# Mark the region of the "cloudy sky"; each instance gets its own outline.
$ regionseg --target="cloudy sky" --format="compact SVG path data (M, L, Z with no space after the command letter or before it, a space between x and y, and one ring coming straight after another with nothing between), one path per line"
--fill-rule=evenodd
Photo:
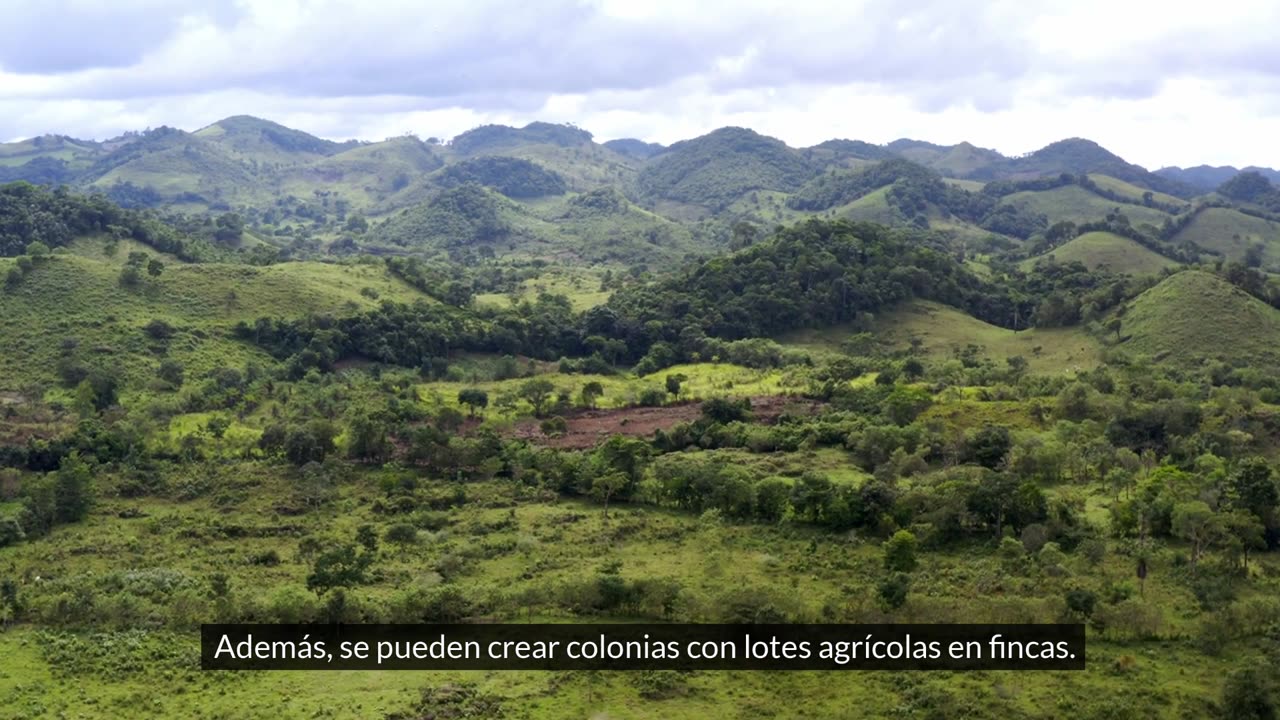
M1280 46L1275 41L1280 4L1272 0L1185 4L1180 0L1007 0L524 0L433 0L7 0L0 32L0 141L52 132L96 139L160 124L194 130L231 114L254 114L325 137L378 140L407 132L447 138L482 123L573 122L603 139L629 136L667 143L726 125L744 125L800 146L842 136L882 143L904 136L944 143L965 140L1015 155L1065 137L1087 137L1144 166L1219 164L1280 166Z

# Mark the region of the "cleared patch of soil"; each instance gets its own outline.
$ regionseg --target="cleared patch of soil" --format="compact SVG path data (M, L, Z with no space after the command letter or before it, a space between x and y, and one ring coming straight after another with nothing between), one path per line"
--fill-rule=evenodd
M550 437L540 432L540 420L523 419L514 426L513 436L547 446L564 449L588 449L615 434L648 439L659 429L666 430L680 423L692 422L701 416L701 401L674 404L660 407L633 407L610 409L578 410L562 415L566 421L567 431L562 436ZM755 422L771 423L784 413L807 414L814 412L820 404L815 401L787 396L759 396L750 398Z

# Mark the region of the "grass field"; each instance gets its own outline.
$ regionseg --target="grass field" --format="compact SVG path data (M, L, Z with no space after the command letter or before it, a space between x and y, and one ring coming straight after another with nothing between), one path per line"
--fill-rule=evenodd
M1011 204L1033 213L1045 215L1051 225L1064 220L1077 223L1101 220L1112 210L1119 209L1135 225L1147 223L1158 227L1168 215L1156 209L1110 201L1074 184L1045 191L1024 191L1007 196L1000 202Z
M599 289L604 268L564 266L566 267L548 267L538 277L529 279L522 282L516 299L533 301L543 292L563 295L569 298L575 312L606 303L612 291ZM511 293L487 293L477 295L475 300L478 304L501 308L510 307L513 299ZM616 273L622 268L612 268Z
M1117 193L1139 203L1143 201L1144 194L1150 191L1110 176L1095 173L1091 173L1087 176L1101 188ZM1152 199L1159 203L1178 206L1186 206L1188 201L1160 192L1152 192Z
M128 619L148 612L152 600L138 599L142 606L118 606L119 623L90 638L23 627L0 634L0 718L82 717L305 718L382 718L408 709L422 687L470 683L501 701L505 718L668 718L743 717L941 717L998 718L1103 717L1118 705L1131 706L1135 695L1159 699L1143 710L1147 718L1201 717L1231 661L1202 655L1180 641L1141 644L1090 637L1088 669L1082 672L866 673L833 676L829 673L700 672L673 677L673 693L647 697L638 673L488 672L253 672L207 674L195 669L195 628L135 629ZM604 566L618 562L622 578L656 578L678 587L681 612L712 618L741 587L770 593L798 616L817 620L829 611L853 621L883 621L867 579L882 571L879 543L792 526L739 525L653 507L617 505L606 521L597 504L539 498L509 483L468 483L469 504L437 513L442 529L421 532L415 544L381 543L376 562L378 580L346 594L351 607L370 615L389 612L404 594L443 586L435 567L452 566L447 583L505 608L511 622L527 619L511 598L558 594L592 581ZM290 496L292 479L274 466L242 462L214 472L217 491L185 500L105 498L87 521L61 528L39 542L5 549L2 557L19 574L50 576L50 583L110 583L117 577L164 578L178 588L203 588L214 573L228 574L234 602L255 603L266 612L316 613L320 601L303 586L308 567L301 541L351 536L359 525L370 522L380 534L394 521L373 511L386 470L357 470L330 507L284 519L273 508ZM1055 621L1063 588L1080 581L1008 570L994 554L958 548L924 554L912 600L893 620L901 622L961 619L968 622ZM1144 602L1164 609L1162 632L1174 639L1194 626L1177 613L1189 600L1172 567L1172 552L1153 556ZM837 450L790 455L791 471L848 464ZM1117 577L1130 571L1128 559L1115 554L1100 569L1086 569L1076 557L1069 557L1066 572ZM184 602L193 620L212 610L204 591L177 590L168 603ZM723 463L762 462L761 456L717 451L707 455ZM451 482L427 481L423 493L453 493ZM580 622L591 618L537 614L533 620ZM280 559L275 565L249 562L270 552ZM108 653L93 651L94 643L110 643ZM106 490L118 479L106 476L99 481ZM1271 558L1255 561L1273 573Z
M1050 258L1059 263L1078 261L1092 270L1105 267L1113 272L1140 275L1154 274L1168 267L1175 267L1178 263L1155 252L1128 238L1107 232L1089 232L1076 238L1043 255L1028 259L1020 265L1026 271L1036 264Z
M1265 367L1280 358L1280 312L1213 275L1198 271L1186 271L1172 276L1134 299L1123 317L1121 334L1126 340L1119 346L1134 353L1185 366L1195 366L1206 359L1215 358Z
M1207 208L1199 213L1186 227L1173 238L1174 243L1194 243L1206 249L1219 253L1228 261L1241 261L1251 246L1260 245L1263 249L1263 267L1274 271L1280 268L1280 224L1251 216L1229 208Z
M377 265L343 265L316 263L286 263L262 268L243 265L168 265L160 277L147 277L138 288L125 288L120 282L120 261L114 257L103 261L70 255L54 256L34 269L17 287L0 292L0 331L7 340L0 352L0 386L13 391L30 382L52 383L64 339L87 361L117 367L135 381L149 376L162 358L171 357L183 363L194 377L214 368L265 359L261 351L227 337L234 323L264 316L299 317L312 313L345 314L375 306L380 299L411 301L426 297ZM144 325L159 318L177 328L176 336L161 344L144 334ZM13 260L0 261L0 270L7 271Z
M937 361L946 361L970 344L981 347L981 355L1002 363L1007 357L1023 356L1034 371L1054 373L1078 371L1095 367L1100 361L1101 345L1079 328L1026 330L1017 332L988 324L951 307L930 301L916 300L878 316L873 331L876 337L891 348L902 349L910 347L912 338L918 338L927 357ZM803 349L834 350L849 336L850 330L834 328L820 331L800 331L782 338L785 344Z

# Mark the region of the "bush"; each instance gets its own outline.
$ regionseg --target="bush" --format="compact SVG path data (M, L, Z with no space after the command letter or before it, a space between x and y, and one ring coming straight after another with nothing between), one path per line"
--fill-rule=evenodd
M417 542L418 536L418 529L411 524L407 523L397 523L388 528L384 536L386 541L399 544L412 544Z
M657 407L662 406L666 398L666 393L662 390L655 388L647 388L641 392L638 398L638 405L645 407Z

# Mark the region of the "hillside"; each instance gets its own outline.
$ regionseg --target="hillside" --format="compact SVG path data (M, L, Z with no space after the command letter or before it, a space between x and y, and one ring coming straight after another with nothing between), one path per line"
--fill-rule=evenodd
M935 170L948 177L964 178L978 175L986 169L1007 159L997 151L977 147L967 142L962 142L953 146L945 146L919 141L902 139L889 144L886 149L905 158Z
M665 151L666 147L658 143L652 143L632 138L624 138L606 141L603 146L621 155L642 160L652 157Z
M487 125L478 127L454 137L447 147L454 152L464 156L499 153L519 146L545 144L569 147L585 145L592 142L592 133L572 126L540 122L534 122L520 128L498 125Z
M358 146L306 165L288 168L281 176L276 187L280 193L302 198L310 196L317 190L334 193L347 200L352 208L371 213L394 210L414 201L414 190L425 183L424 177L443 166L444 162L431 146L414 137L406 136Z
M440 172L436 180L442 187L455 187L462 184L471 183L487 186L512 199L525 199L564 194L567 189L564 179L558 174L525 159L500 156L486 156L467 160L451 165Z
M120 260L65 256L52 256L29 272L19 285L0 291L0 378L2 390L19 390L33 381L50 388L60 382L59 371L68 364L109 368L130 383L145 384L163 359L181 362L192 379L227 365L243 366L246 362L271 363L262 351L228 337L233 324L267 315L298 318L309 313L350 314L376 305L379 299L410 301L425 297L378 266L310 263L286 263L263 268L225 264L168 265L158 277L146 277L136 289L122 285ZM157 319L171 326L171 337L157 339L143 329ZM2 260L0 272L7 272L14 260Z
M371 233L371 239L382 244L420 250L442 250L477 247L483 245L491 247L516 232L512 219L518 211L510 200L475 183L469 183L443 191L428 201L405 210L379 224Z
M1147 356L1157 361L1193 367L1211 358L1258 367L1268 366L1280 360L1280 312L1214 275L1198 271L1185 271L1171 276L1134 299L1121 319L1122 348L1133 354Z
M339 143L321 138L263 119L243 115L226 118L191 134L219 146L233 156L257 164L299 164L309 162L353 147L357 143Z
M1050 225L1064 221L1079 223L1102 219L1113 210L1118 210L1128 218L1133 225L1149 224L1158 227L1169 215L1154 208L1115 202L1099 196L1077 185L1068 185L1044 191L1025 191L1012 194L1002 198L1001 204L1012 206L1031 214L1044 216Z
M990 179L1050 176L1062 173L1081 174L1093 173L1106 175L1144 188L1187 199L1197 194L1196 189L1176 180L1152 173L1141 167L1127 162L1094 142L1079 138L1072 138L1053 143L1027 155L997 163L974 173L972 177Z
M147 133L121 150L98 159L81 181L94 190L106 191L118 185L126 184L154 190L168 203L194 202L209 206L218 205L225 207L233 203L252 202L263 196L257 170L253 166L236 157L216 143L173 128L161 128Z
M1172 239L1173 244L1192 244L1211 252L1228 261L1243 261L1252 248L1260 248L1262 267L1272 270L1280 269L1280 223L1252 216L1230 208L1209 207L1201 211L1181 230Z
M1102 268L1112 272L1139 275L1155 274L1167 267L1175 267L1177 263L1128 238L1108 232L1090 232L1081 235L1055 248L1049 252L1022 262L1023 270L1028 269L1040 262L1051 261L1061 263L1080 262L1091 270Z
M672 200L716 209L727 205L748 192L755 190L795 191L816 172L800 154L780 141L743 128L722 128L701 137L676 143L643 167L636 180L640 195L651 200Z
M1010 357L1022 356L1033 371L1049 373L1072 372L1091 369L1101 362L1101 344L1079 328L1032 329L1016 332L987 323L951 306L927 300L912 300L878 314L871 330L877 341L894 350L904 351L912 347L912 340L918 341L922 355L933 362L942 363L955 358L972 345L978 348L977 355L1002 364ZM798 331L783 335L779 341L801 349L837 352L855 332L845 326L825 329Z
M1174 167L1166 167L1155 171L1158 175L1187 184L1205 192L1213 190L1242 172L1247 171L1254 171L1268 178L1271 182L1280 184L1280 171L1274 169L1252 166L1241 169L1231 166L1215 166L1202 165L1188 168Z

